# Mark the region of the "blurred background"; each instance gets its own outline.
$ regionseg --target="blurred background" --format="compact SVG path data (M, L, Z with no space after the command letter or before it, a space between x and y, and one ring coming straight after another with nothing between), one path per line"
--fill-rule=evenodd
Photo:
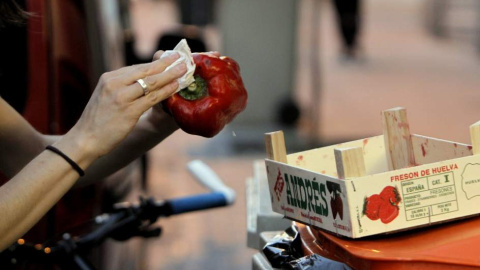
M0 95L13 105L41 132L63 133L76 122L101 73L124 66L149 61L157 49L172 49L180 38L186 38L194 51L218 51L233 58L239 63L249 96L248 108L215 138L209 139L193 136L178 131L137 162L115 175L92 187L72 191L30 234L32 241L53 237L101 212L115 201L135 200L140 193L167 199L206 191L186 172L185 165L192 159L202 159L230 186L237 191L237 202L230 207L168 218L158 222L164 232L160 239L136 240L125 243L110 242L101 249L101 253L91 255L106 269L251 269L251 258L256 251L247 247L247 205L245 191L246 180L254 174L253 162L265 158L264 133L279 130L285 131L287 152L294 152L382 134L380 111L399 106L407 108L412 133L470 144L469 126L480 119L480 0L409 0L389 2L378 0L242 0L101 0L27 0L18 2L34 15L25 27L2 30L0 80L8 87L2 87Z

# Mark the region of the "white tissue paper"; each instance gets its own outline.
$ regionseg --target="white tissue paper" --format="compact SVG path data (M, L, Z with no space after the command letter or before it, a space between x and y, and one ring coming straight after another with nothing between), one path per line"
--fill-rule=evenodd
M195 70L196 66L193 59L191 51L185 39L182 39L175 47L173 50L168 50L163 53L161 57L162 58L168 55L177 52L180 56L178 59L168 67L165 69L168 70L173 67L182 62L186 64L187 68L187 72L180 78L178 80L179 86L176 91L177 92L187 87L195 81L194 76L193 77Z

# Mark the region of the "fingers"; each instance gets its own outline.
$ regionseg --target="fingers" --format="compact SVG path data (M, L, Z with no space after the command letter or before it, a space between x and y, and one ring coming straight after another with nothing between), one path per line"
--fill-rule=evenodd
M147 90L148 92L147 96L161 90L167 85L173 82L178 86L176 79L180 78L187 70L185 63L181 63L170 69L161 73L146 77L144 81L147 86ZM126 94L125 95L129 100L134 100L145 95L145 92L140 84L136 82L125 89Z
M178 86L176 79L180 78L187 70L186 65L182 63L166 71L164 70L179 58L179 54L173 51L157 51L153 57L154 62L126 67L111 73L108 77L115 77L117 88L123 88L120 93L121 99L126 99L131 102L138 99L142 100L139 106L147 106L145 110L154 105L149 102L154 101L159 102L173 94ZM216 51L198 53L200 54L206 54L219 57L220 53ZM146 88L139 81L140 78L146 83Z
M160 51L157 51L154 55L152 60L154 61L158 60L163 57L165 57L170 54L175 52L171 51L168 51L166 52L162 50L158 50Z
M175 93L176 90L178 86L178 82L177 81L173 81L157 90L139 98L130 106L134 107L131 109L137 110L143 113L155 105L166 99Z
M217 51L211 51L209 52L193 53L194 55L197 54L205 54L217 57L219 57L222 55Z
M162 53L157 60L150 63L135 65L123 68L119 74L121 78L121 82L128 85L133 83L140 79L144 79L149 76L157 74L162 72L176 60L180 57L178 53L172 53L168 54L164 57L161 57Z
M220 54L220 52L216 51L212 51L210 52L205 53L208 54L218 57L222 56Z
M173 80L175 80L179 78L186 73L187 69L187 67L185 63L179 63L177 65L165 72L147 77L147 78L144 79L148 86L150 91L154 91L162 87L166 84Z
M153 57L153 62L144 64L135 65L123 68L117 71L117 76L123 77L122 78L121 82L127 84L131 84L135 82L139 79L144 79L148 76L162 72L175 61L180 57L178 53L171 51L165 52L161 50L155 53ZM221 55L218 51L212 51L210 52L204 52L198 54L207 54L218 57Z

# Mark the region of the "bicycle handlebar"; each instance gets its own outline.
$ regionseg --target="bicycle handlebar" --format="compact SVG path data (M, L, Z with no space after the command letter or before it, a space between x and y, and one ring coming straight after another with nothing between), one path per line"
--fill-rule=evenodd
M169 200L167 203L170 204L172 211L172 215L175 215L195 211L225 206L229 205L228 200L225 194L221 192L215 192L209 193L196 195L188 197Z

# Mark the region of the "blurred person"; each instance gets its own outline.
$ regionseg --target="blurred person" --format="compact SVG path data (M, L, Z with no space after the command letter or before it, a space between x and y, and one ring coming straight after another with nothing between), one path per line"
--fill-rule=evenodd
M36 130L0 96L0 171L10 180L0 188L0 212L3 216L0 220L0 251L8 247L31 228L70 188L77 184L85 184L106 177L140 156L177 130L178 126L170 116L164 112L159 103L173 94L178 86L177 80L188 70L183 63L167 71L164 70L178 58L179 54L171 54L162 58L163 50L155 53L153 62L134 66L125 67L102 75L78 122L64 136L43 135ZM23 22L27 14L17 6L14 0L2 0L0 4L0 27Z
M352 60L358 58L359 48L359 35L361 27L361 0L333 0L333 3L336 14L337 24L338 29L342 44L342 57L348 60Z

